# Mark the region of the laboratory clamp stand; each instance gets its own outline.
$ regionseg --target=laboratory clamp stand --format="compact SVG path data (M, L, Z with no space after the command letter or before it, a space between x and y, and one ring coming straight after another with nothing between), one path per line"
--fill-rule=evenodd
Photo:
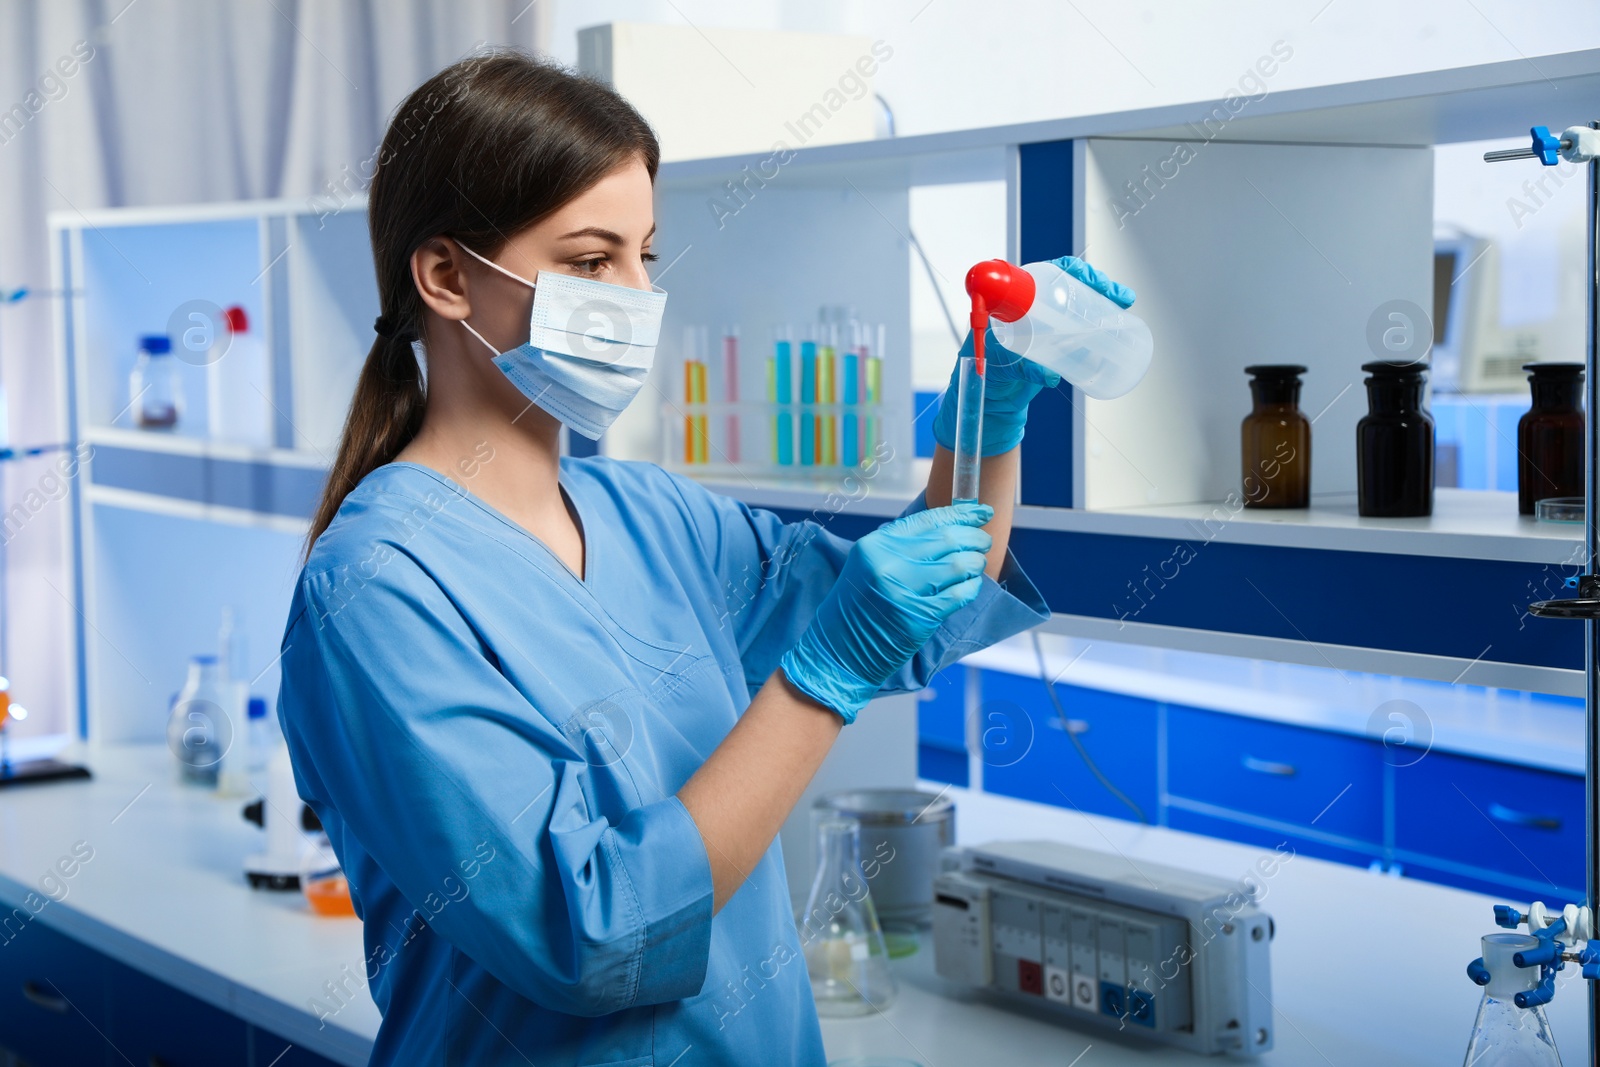
M1484 955L1468 966L1468 976L1485 989L1466 1060L1487 1067L1495 1063L1560 1064L1541 1007L1554 997L1556 975L1569 961L1580 965L1589 1001L1589 1064L1600 1067L1600 978L1600 940L1596 940L1592 908L1569 905L1556 915L1536 901L1525 910L1503 905L1495 907L1496 924L1513 931L1525 925L1528 933L1495 933L1483 938ZM1600 443L1594 414L1600 410L1600 383L1597 379L1597 346L1600 342L1600 160L1600 121L1569 127L1558 136L1542 125L1531 128L1531 147L1485 153L1486 163L1536 158L1545 167L1563 162L1588 164L1586 407L1585 535L1587 572L1576 581L1578 596L1534 603L1529 610L1540 617L1585 620L1586 720L1586 896L1591 906L1600 891L1600 822L1596 816L1600 795L1600 513Z

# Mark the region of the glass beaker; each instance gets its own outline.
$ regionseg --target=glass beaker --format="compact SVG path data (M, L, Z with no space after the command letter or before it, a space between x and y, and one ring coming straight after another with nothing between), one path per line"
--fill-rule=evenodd
M890 970L886 944L862 869L860 854L860 826L855 818L833 815L823 818L818 825L818 865L805 907L797 922L818 1014L828 1016L861 1015L884 1010L894 999L896 986Z
M1533 990L1539 984L1539 967L1519 968L1514 963L1515 953L1538 947L1539 941L1530 935L1508 932L1485 935L1482 939L1483 963L1490 980L1484 988L1465 1058L1463 1067L1560 1067L1561 1063L1543 1006L1518 1009L1513 999L1518 992Z

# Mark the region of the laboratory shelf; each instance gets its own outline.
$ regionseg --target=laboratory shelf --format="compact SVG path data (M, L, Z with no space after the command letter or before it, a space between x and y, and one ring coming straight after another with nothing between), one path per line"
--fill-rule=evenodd
M132 451L146 451L185 456L321 470L325 471L332 461L329 455L308 449L260 448L248 445L169 433L114 427L95 427L84 433L81 438L97 449L103 447Z
M1527 614L1531 601L1569 595L1563 583L1581 569L1580 528L1525 520L1515 512L1515 493L1439 489L1432 518L1361 519L1352 500L1324 499L1302 513L1257 512L1224 503L1112 509L1018 507L1012 548L1054 613L1045 629L1064 634L1422 678L1575 695L1582 694L1582 628ZM720 482L712 487L793 520L809 518L846 537L857 537L904 509L914 494L904 489L851 496L835 490Z

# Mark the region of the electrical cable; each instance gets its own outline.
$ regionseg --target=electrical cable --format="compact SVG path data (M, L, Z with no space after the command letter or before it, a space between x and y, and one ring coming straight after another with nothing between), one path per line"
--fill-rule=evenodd
M1151 826L1149 818L1138 804L1111 782L1099 768L1073 730L1053 683L1049 679L1038 631L1030 632L1039 670L1039 676L1061 721L1061 726L1088 770L1109 793L1133 812L1140 823Z

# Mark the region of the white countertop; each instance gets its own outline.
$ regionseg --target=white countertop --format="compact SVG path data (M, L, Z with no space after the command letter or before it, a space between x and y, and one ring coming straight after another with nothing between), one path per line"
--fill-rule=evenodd
M361 969L362 947L358 921L315 917L296 894L267 894L246 887L239 861L258 847L259 831L238 816L246 798L224 798L181 786L174 779L172 758L163 746L116 746L86 753L96 779L0 791L0 901L14 906L76 841L87 841L95 853L36 920L319 1054L346 1064L363 1064L380 1017L363 991L320 1028L309 1001ZM1479 995L1463 971L1492 922L1491 898L1297 857L1268 882L1263 905L1276 919L1272 990L1278 1021L1275 1050L1261 1059L1264 1067L1459 1064ZM829 1057L898 1054L932 1067L964 1067L996 1063L1067 1065L1092 1046L1082 1065L1219 1063L1094 1030L1074 1030L944 986L923 953L899 964L900 995L885 1015L823 1022ZM1049 838L1230 878L1242 876L1260 856L1260 849L953 789L962 844L1009 838ZM1565 987L1549 1011L1567 1063L1584 1059L1586 1037L1583 998Z

